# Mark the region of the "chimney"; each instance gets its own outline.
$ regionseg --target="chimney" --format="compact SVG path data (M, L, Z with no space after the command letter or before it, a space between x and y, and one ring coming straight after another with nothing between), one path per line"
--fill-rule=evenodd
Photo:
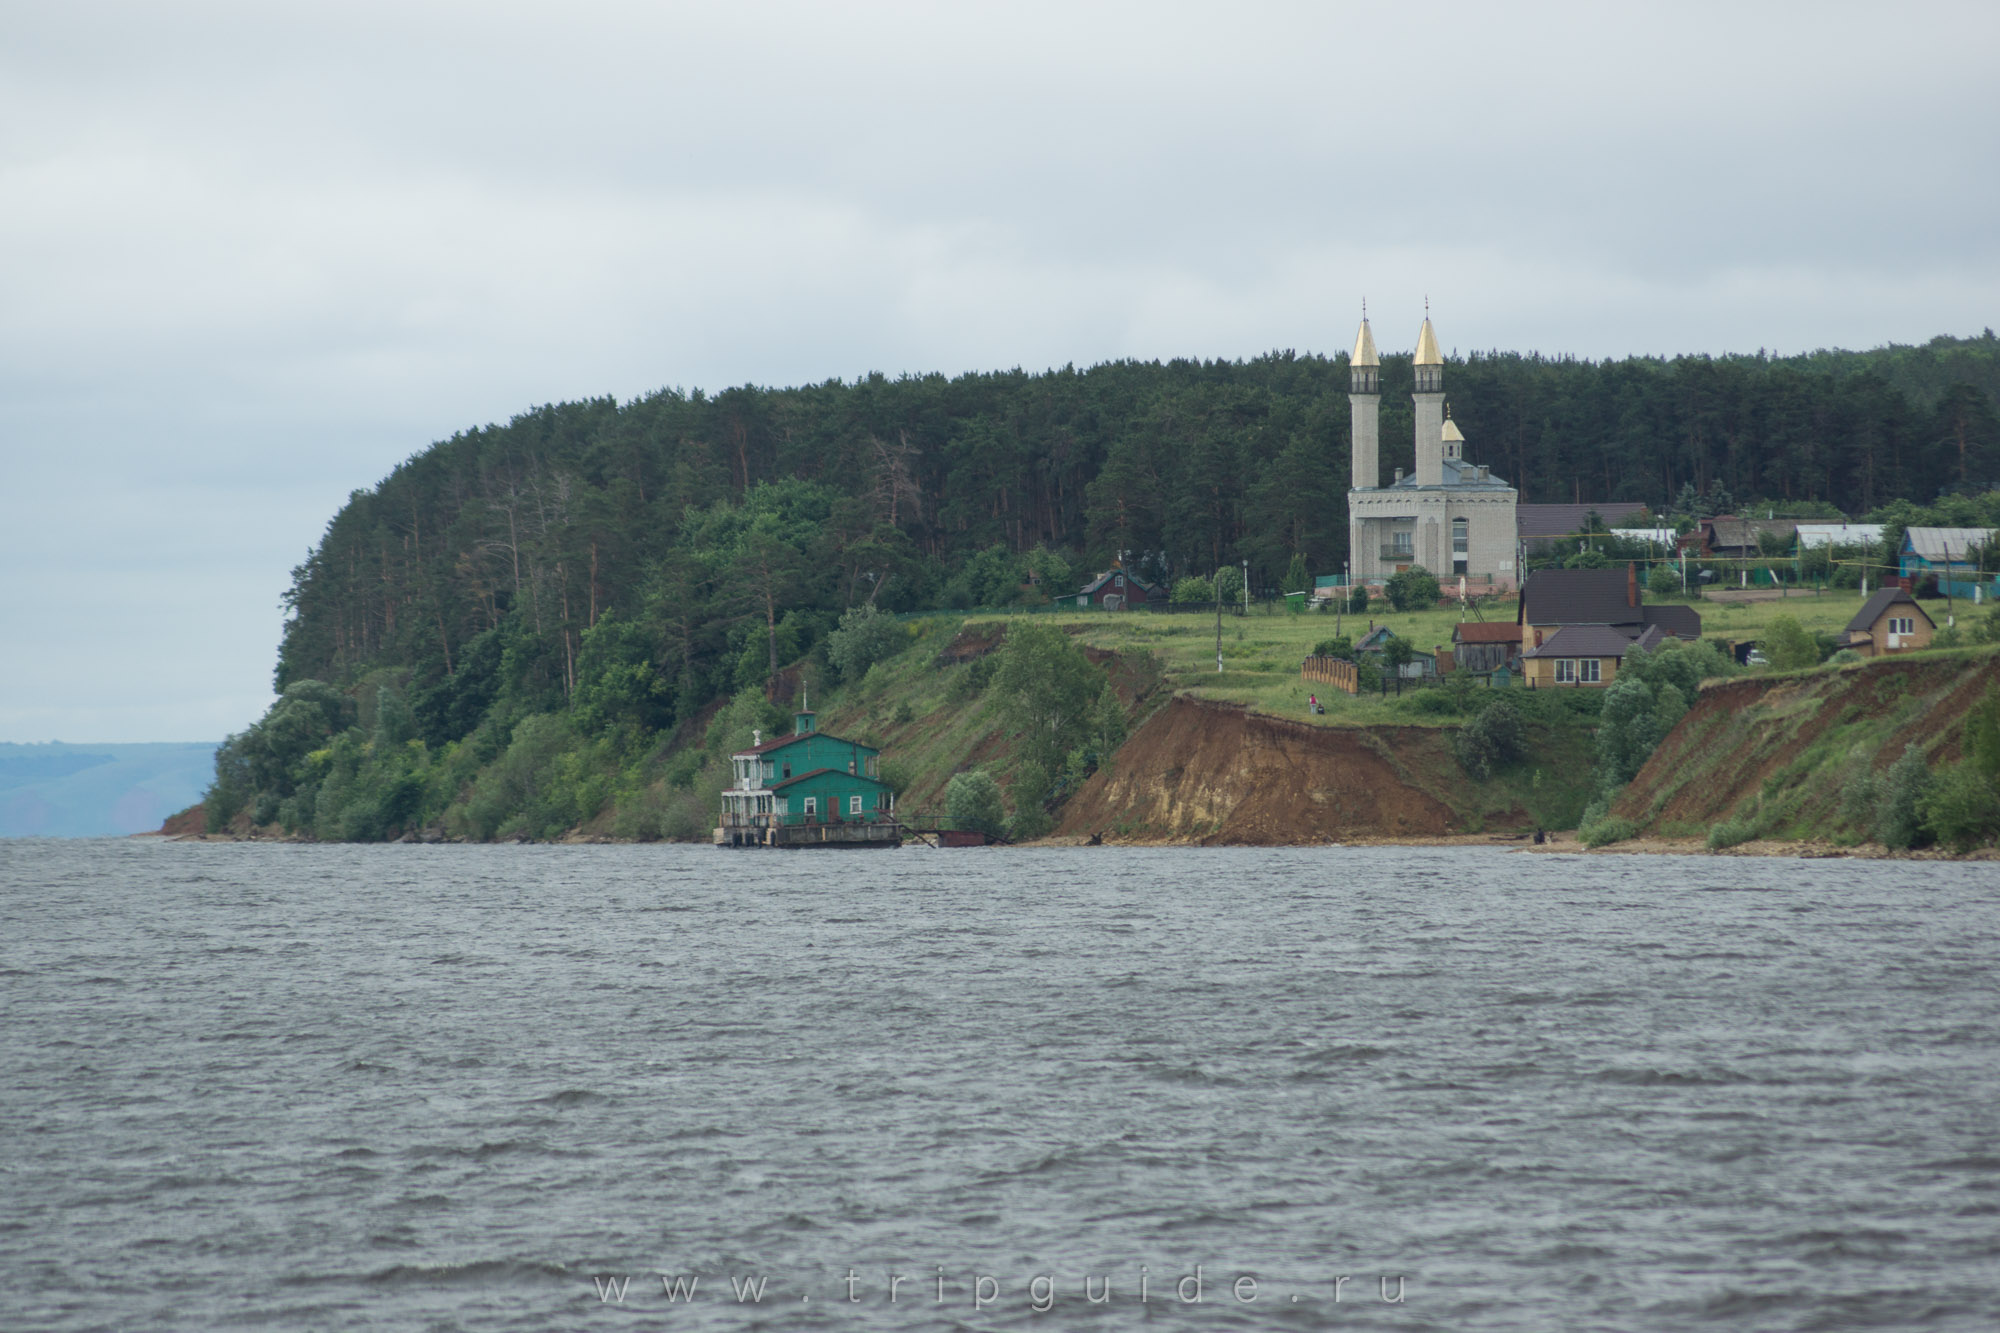
M1627 597L1628 601L1628 607L1637 608L1640 604L1639 591L1635 563L1628 563Z

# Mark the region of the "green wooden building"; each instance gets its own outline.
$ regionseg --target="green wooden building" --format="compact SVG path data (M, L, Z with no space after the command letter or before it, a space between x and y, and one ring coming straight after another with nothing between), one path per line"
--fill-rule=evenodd
M723 795L721 821L715 832L716 846L734 847L893 846L901 843L902 829L896 817L893 792L879 777L879 754L876 748L817 731L815 714L805 709L796 714L794 734L766 742L753 732L754 746L732 754L733 784Z

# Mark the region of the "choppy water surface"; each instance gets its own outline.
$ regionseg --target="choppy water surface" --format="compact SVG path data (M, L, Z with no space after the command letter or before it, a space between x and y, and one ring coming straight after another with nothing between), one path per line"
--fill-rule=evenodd
M1479 849L723 853L704 848L335 847L0 842L1 1323L10 1328L1118 1328L1152 1317L1193 1328L1587 1329L2000 1328L2000 873L1990 866L1529 855ZM686 1303L661 1276L700 1280Z

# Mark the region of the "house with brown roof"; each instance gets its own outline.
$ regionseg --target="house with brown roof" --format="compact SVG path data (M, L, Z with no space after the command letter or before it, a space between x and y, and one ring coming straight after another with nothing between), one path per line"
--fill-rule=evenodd
M1748 519L1730 515L1701 519L1698 528L1681 539L1681 544L1699 555L1721 559L1753 559L1762 556L1760 536L1773 535L1784 538L1788 548L1796 536L1800 521L1789 519Z
M1512 669L1517 666L1522 640L1522 626L1517 623L1495 622L1461 622L1453 630L1451 656L1454 668L1480 673L1490 672L1503 667Z
M1923 648L1931 644L1935 631L1935 623L1909 592L1899 587L1883 588L1872 595L1843 631L1842 645L1870 658Z

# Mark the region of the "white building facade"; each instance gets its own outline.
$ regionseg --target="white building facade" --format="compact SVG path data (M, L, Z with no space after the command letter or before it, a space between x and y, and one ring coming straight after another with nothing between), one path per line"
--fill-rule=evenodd
M1380 584L1400 570L1419 565L1433 573L1442 585L1455 588L1458 578L1483 588L1510 589L1518 585L1517 492L1485 467L1464 459L1465 438L1450 418L1443 387L1443 360L1430 319L1425 315L1415 357L1415 472L1407 476L1399 468L1387 486L1380 483L1380 362L1367 318L1362 319L1350 365L1352 478L1349 496L1350 575L1355 582Z

